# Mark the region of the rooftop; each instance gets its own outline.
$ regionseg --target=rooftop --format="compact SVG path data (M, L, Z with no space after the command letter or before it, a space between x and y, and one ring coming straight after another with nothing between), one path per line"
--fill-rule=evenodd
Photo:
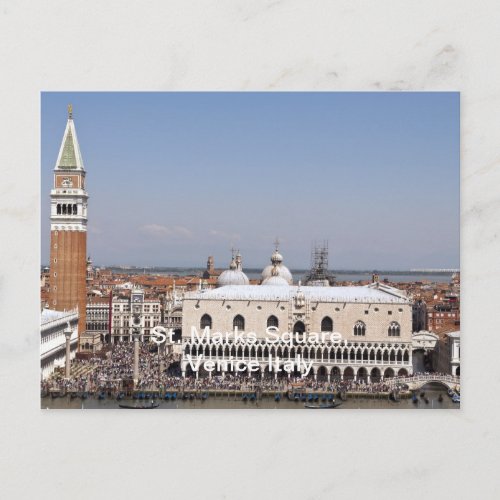
M44 308L41 313L41 323L42 327L47 324L53 322L57 320L61 320L65 319L70 320L78 317L78 313L74 310L66 311L60 311Z
M306 298L312 301L333 302L358 302L367 303L371 302L386 303L409 303L410 299L401 291L391 287L381 285L377 288L371 285L365 286L325 287L304 286L242 285L234 286L230 285L219 288L186 293L185 299L224 300L241 300L286 301L295 296L300 288Z

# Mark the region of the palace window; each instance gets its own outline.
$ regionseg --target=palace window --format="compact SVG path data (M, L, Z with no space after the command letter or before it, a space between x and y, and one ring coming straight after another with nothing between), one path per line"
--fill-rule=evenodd
M234 317L233 322L233 329L239 328L237 329L243 331L245 330L245 321L243 317L244 316L238 315Z
M212 319L210 315L206 314L204 314L201 319L200 322L200 329L203 329L207 327L212 328Z
M333 322L331 318L327 316L323 318L321 322L321 332L333 332Z
M366 332L366 327L365 323L361 321L357 321L354 326L354 332L353 332L355 336L365 336Z
M277 317L273 315L272 315L268 317L267 322L267 327L273 327L278 328L279 324L279 321Z
M400 325L396 322L391 322L391 323L388 329L388 335L391 337L399 337L400 335Z

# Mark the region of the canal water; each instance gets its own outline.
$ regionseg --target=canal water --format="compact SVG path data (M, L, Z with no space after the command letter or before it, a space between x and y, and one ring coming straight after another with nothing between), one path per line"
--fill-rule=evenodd
M350 398L335 409L458 409L461 405L453 402L445 390L440 384L427 384L418 394L418 403L413 403L411 399L403 399L399 402L392 402L386 398L372 399L360 397L356 398ZM279 402L274 401L274 397L266 397L257 401L244 401L239 397L218 397L211 396L204 401L198 399L192 400L179 400L173 401L155 400L160 403L159 409L305 409L303 402L290 401L285 397ZM41 400L41 409L119 409L118 402L114 399L109 398L102 400L91 398L84 400L78 398L72 399L68 397L54 398L46 397ZM120 403L132 405L150 404L150 400L124 400ZM429 401L428 405L420 396L420 392L424 392ZM438 400L440 393L443 397L443 401L439 402Z

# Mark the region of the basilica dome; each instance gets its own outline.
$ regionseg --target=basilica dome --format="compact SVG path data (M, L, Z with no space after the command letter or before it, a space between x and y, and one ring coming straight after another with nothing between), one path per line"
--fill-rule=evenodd
M217 286L242 285L249 285L249 279L243 271L241 265L241 257L238 252L239 259L237 264L234 258L231 261L229 268L221 273L217 280Z
M264 269L262 273L262 284L266 283L267 285L267 280L273 276L282 278L289 285L293 283L293 277L291 273L287 267L283 265L283 256L278 252L277 248L273 253L271 257L271 264Z
M262 283L263 286L289 286L289 284L286 279L278 275L279 276L269 276L271 277L265 279Z

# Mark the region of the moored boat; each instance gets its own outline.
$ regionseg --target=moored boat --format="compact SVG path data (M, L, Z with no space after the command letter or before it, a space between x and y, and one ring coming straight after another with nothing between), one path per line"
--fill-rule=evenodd
M154 401L151 401L151 404L147 405L146 404L142 405L137 405L135 406L123 404L119 404L119 407L123 409L154 409L159 407L159 403L154 403Z
M333 403L321 404L316 405L314 404L305 404L304 407L308 409L333 409L338 407L343 403L339 402L331 402Z

